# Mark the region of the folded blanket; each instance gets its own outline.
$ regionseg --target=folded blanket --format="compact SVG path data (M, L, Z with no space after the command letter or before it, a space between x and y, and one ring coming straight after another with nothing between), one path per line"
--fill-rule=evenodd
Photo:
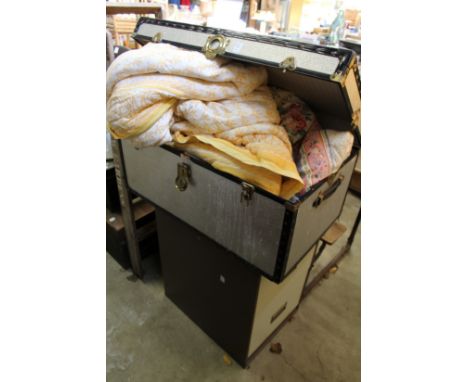
M285 127L290 140L294 146L294 158L299 172L304 182L304 186L299 195L306 193L313 185L326 178L336 172L350 155L352 149L354 138L352 133L321 128L315 115L307 104L292 93L280 89L272 88L272 94L276 102L281 118L281 125Z
M173 144L206 160L216 168L237 176L274 194L288 199L303 188L303 182L294 163L291 144L284 128L279 125L280 117L269 89L265 85L267 77L265 68L234 63L221 58L209 60L199 52L188 51L166 44L148 44L141 49L129 51L118 57L107 70L107 120L108 128L115 138L131 139L137 147L142 147L173 142Z

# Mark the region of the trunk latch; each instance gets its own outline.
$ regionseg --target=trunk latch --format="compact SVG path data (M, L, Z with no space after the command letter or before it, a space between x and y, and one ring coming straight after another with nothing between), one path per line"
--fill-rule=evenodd
M294 71L296 68L296 62L294 57L287 57L286 59L281 62L280 61L279 67L282 69L284 74L286 71Z
M209 35L204 46L202 49L208 59L214 59L218 55L223 55L230 41L230 40L222 35L218 34L218 35Z
M255 189L256 188L252 185L245 182L242 182L241 185L242 186L241 199L240 198L241 203L244 203L244 201L246 205L249 205L250 201L252 200Z
M161 32L157 32L152 38L152 42L157 43L161 42L162 38L162 34Z
M177 190L181 191L181 192L186 190L188 186L191 174L190 166L186 163L178 163L177 168L177 176L175 180L175 186Z

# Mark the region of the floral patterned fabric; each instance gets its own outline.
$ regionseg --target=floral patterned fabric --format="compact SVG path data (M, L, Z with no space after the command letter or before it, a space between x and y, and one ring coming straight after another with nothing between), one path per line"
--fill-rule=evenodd
M297 195L305 194L313 185L326 178L338 170L342 164L349 156L351 152L354 139L352 133L326 129L322 129L315 115L307 104L292 93L281 89L271 88L272 94L275 100L281 119L280 123L286 130L293 146L293 154L296 165L304 183L304 187Z

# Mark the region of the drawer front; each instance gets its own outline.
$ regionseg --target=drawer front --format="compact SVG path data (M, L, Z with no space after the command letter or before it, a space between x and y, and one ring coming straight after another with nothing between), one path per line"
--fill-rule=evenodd
M294 267L297 262L323 234L340 215L355 165L357 156L355 156L350 160L331 178L331 182L326 182L315 192L306 199L301 205L298 212L286 267L285 275ZM325 198L319 204L319 198L321 195ZM336 188L337 183L340 178L342 179Z
M257 301L248 355L251 356L257 349L288 316L298 305L312 257L314 251L310 251L308 255L302 259L296 268L279 284L274 283L263 277L261 278Z
M275 268L284 215L284 206L277 202L264 196L254 193L252 200L248 203L241 203L241 185L187 159L191 174L189 183L185 191L178 191L175 186L175 180L177 176L178 164L183 162L179 156L161 147L153 147L137 150L127 141L122 141L125 166L130 188L149 200L166 210L269 275L273 276Z

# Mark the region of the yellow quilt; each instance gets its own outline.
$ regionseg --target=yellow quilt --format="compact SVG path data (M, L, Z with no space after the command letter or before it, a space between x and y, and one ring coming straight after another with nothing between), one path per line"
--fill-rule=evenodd
M276 195L288 199L302 189L303 183L292 157L292 148L286 132L279 124L280 118L274 101L266 84L267 76L265 69L231 62L221 58L210 60L198 52L188 51L166 44L148 44L141 49L130 51L118 57L108 69L106 82L107 104L107 126L115 138L131 140L136 147L143 147L170 143L205 160L218 169L239 177Z

